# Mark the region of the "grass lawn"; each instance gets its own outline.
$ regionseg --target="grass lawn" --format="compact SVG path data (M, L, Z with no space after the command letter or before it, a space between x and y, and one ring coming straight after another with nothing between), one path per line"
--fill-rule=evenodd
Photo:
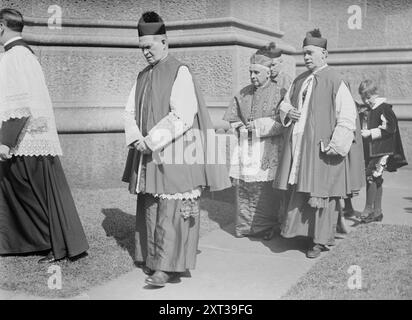
M339 243L333 250L318 261L287 293L283 298L288 299L388 299L412 299L412 226L389 225L373 223L368 225L361 225L344 240ZM347 271L352 264L361 267L361 289L349 289L348 281L351 276Z
M6 256L0 257L0 288L6 290L51 298L57 298L72 297L78 295L94 286L102 284L132 270L134 266L134 236L136 197L128 194L127 188L96 190L73 189L73 194L90 246L87 256L74 262L63 261L53 264L61 266L62 278L62 290L49 290L47 281L52 274L47 272L50 265L40 265L36 262L42 256ZM234 214L234 208L231 202L232 196L229 190L212 195L207 193L201 199L201 219L200 236L203 236L213 230L224 227L233 222Z

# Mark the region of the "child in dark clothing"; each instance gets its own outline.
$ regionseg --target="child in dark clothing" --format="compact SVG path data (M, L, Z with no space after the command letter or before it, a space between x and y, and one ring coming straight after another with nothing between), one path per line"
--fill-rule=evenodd
M379 96L377 92L377 86L370 80L363 80L359 87L359 93L366 107L359 114L362 128L361 132L363 139L364 153L367 183L367 194L365 208L361 215L362 222L367 223L375 221L381 221L383 217L381 204L382 200L382 187L383 181L382 174L384 170L391 171L395 171L402 166L407 165L400 137L397 118L392 109L392 105L386 103L386 99Z

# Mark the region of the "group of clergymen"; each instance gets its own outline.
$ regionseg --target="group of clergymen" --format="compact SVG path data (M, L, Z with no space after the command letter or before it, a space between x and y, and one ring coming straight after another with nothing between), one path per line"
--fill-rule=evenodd
M358 91L364 103L356 105L347 83L340 75L327 65L327 41L317 29L308 32L303 41L304 62L308 70L292 80L282 70L282 53L273 42L252 55L249 68L251 84L239 91L224 115L236 143L231 153L230 165L215 163L188 163L158 162L159 154L190 147L190 137L195 131L212 140L214 128L198 85L189 67L169 54L165 23L156 12L145 12L138 22L139 45L148 64L138 75L127 102L124 119L126 142L129 149L123 179L129 186L129 191L137 196L135 261L148 276L144 282L153 286L163 286L174 277L195 267L199 233L199 201L203 189L218 191L234 186L236 194L236 236L256 236L268 240L280 233L283 237L307 236L310 240L306 257L316 258L333 243L337 227L344 231L343 215L354 215L350 200L367 183L367 202L360 218L364 223L382 220L382 170L393 171L406 164L396 118L391 106L378 93L376 85L370 80L362 81ZM51 263L64 258L74 259L83 256L89 247L59 159L62 153L57 133L51 101L41 67L33 52L20 36L25 25L21 13L13 9L1 9L0 14L0 41L5 50L0 59L0 157L2 161L0 170L0 211L7 204L13 215L0 214L0 254L16 254L32 252L47 252L39 263ZM206 158L208 151L203 140L200 157ZM340 199L345 199L345 209L341 207Z

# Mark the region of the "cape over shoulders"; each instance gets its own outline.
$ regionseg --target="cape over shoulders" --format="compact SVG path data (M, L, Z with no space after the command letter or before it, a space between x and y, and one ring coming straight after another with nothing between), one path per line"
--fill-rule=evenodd
M254 85L250 84L244 87L239 91L238 96L244 96L248 95L253 94L254 90Z

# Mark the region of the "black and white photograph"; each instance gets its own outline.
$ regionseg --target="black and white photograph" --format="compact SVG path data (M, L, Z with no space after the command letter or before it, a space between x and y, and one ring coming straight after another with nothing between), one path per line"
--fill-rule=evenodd
M412 0L0 0L0 300L132 300L152 302L148 318L170 319L214 316L251 318L262 311L256 303L263 300L412 300Z

